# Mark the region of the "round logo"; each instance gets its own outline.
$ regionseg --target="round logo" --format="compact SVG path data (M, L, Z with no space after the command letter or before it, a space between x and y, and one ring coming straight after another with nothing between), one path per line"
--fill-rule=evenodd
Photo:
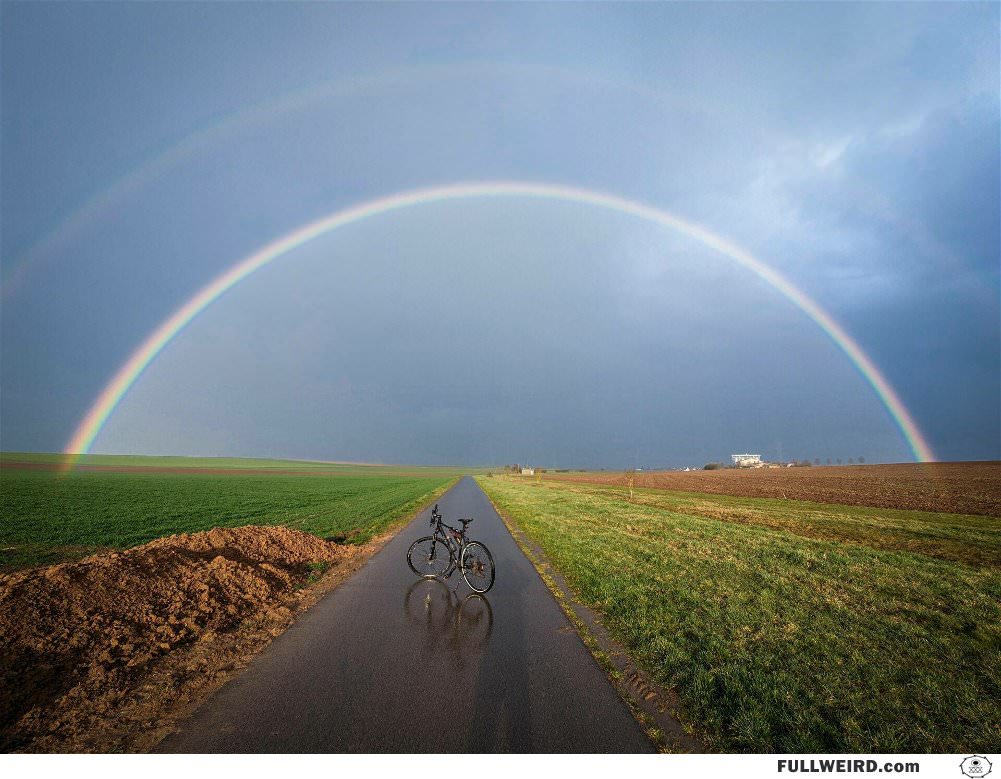
M973 755L964 759L960 765L961 770L964 775L973 779L979 779L992 772L992 764L985 756L977 755Z

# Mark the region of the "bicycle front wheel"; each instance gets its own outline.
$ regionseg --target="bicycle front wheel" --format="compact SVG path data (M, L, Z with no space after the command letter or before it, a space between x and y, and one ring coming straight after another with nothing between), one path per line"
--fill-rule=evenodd
M433 577L441 575L449 571L453 563L452 551L445 543L431 536L419 538L408 549L407 559L409 566L416 575L423 577Z
M485 593L490 590L494 583L495 577L495 568L492 556L486 546L479 542L470 542L463 550L461 561L462 575L468 586L477 593Z

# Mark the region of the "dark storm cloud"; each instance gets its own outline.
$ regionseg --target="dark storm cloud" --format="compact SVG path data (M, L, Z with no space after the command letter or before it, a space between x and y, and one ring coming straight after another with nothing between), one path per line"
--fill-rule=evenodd
M830 311L879 363L942 455L958 458L999 457L998 8L991 4L911 5L175 5L6 3L3 12L2 265L5 283L30 247L77 205L194 132L258 105L257 118L177 159L53 247L1 309L3 449L58 449L113 371L162 319L229 264L277 236L343 206L405 188L464 179L534 179L586 186L635 197L705 224L772 263ZM386 217L323 242L267 270L196 320L147 372L97 443L106 450L229 453L389 460L482 462L525 458L585 465L694 464L744 446L787 456L905 458L907 450L872 392L819 330L771 289L709 251L635 220L549 205L501 202ZM277 111L290 91L334 83L347 86L333 96Z

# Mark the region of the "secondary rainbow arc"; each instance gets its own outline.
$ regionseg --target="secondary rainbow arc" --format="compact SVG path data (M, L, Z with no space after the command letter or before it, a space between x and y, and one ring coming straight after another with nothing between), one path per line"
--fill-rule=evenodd
M370 94L380 87L407 84L409 79L441 79L449 77L467 77L471 74L500 72L529 74L535 78L568 78L584 84L602 84L626 92L632 92L646 100L681 100L661 88L656 90L632 83L621 83L596 75L549 65L534 64L469 62L431 65L410 65L370 75L321 82L219 117L194 130L116 180L67 213L17 259L0 284L0 299L6 300L20 289L33 269L44 261L46 253L83 226L111 213L132 192L149 184L188 157L232 135L331 99L339 99L355 94ZM711 109L697 100L685 97L685 106L705 112ZM727 119L732 122L738 118L734 116Z
M154 330L113 376L79 424L64 450L67 455L85 455L112 413L143 372L170 341L215 300L260 268L293 250L329 232L365 219L411 207L443 201L495 197L516 197L555 200L605 208L652 222L689 236L750 270L783 295L812 319L844 353L871 386L896 424L917 461L931 461L935 459L932 449L895 391L863 349L838 323L811 298L777 271L745 250L701 226L655 207L621 197L588 189L534 182L499 181L452 184L408 191L379 198L344 209L301 227L270 243L235 264L195 294ZM69 457L67 467L74 465L77 457Z

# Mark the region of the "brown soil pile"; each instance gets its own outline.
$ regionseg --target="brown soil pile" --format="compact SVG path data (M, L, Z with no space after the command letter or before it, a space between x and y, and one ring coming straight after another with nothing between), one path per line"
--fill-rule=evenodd
M301 588L320 568L365 556L365 549L328 542L306 533L282 527L243 527L167 537L126 551L99 554L77 561L0 576L0 749L51 751L130 748L137 742L124 731L158 727L155 710L186 686L192 689L234 667L250 649L255 651L285 628L306 594ZM246 632L250 624L250 641L234 642L233 636Z
M545 479L626 486L632 480L633 486L734 496L778 498L836 504L995 516L1001 516L1001 461L981 462L928 463L787 468L735 469L683 472L679 471L623 473L599 472L569 473L545 473Z

